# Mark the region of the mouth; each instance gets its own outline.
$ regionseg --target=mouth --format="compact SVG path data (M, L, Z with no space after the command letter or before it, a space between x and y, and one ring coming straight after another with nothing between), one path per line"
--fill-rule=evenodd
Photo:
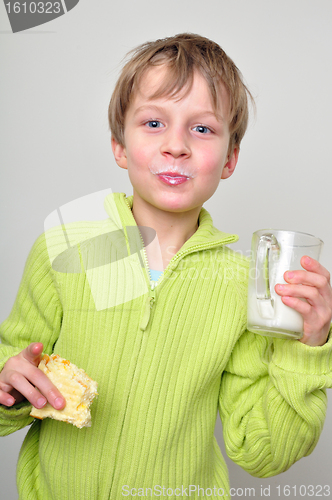
M169 170L166 168L152 166L150 169L151 173L153 174L160 180L164 183L174 186L177 185L182 184L195 177L197 173L193 172L187 172L187 170L180 167L174 167Z
M189 180L191 178L190 177L173 172L162 172L155 175L163 182L170 185L178 185L183 183Z

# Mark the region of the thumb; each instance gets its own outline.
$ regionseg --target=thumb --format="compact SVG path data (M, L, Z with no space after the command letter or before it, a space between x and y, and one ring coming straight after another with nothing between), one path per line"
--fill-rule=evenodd
M36 366L40 363L42 351L43 351L43 344L41 343L31 343L27 348L22 351L22 354L25 359Z

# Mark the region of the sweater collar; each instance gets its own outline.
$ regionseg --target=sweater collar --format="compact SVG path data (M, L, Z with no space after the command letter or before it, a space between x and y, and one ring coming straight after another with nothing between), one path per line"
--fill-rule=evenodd
M223 245L236 242L239 239L237 235L223 232L214 227L211 215L209 213L204 207L202 207L199 216L199 226L197 230L185 243L182 247L180 251L186 251L201 245L214 246ZM136 223L131 210L133 205L133 195L127 197L124 193L112 193L105 198L105 208L109 216L118 227L134 226Z

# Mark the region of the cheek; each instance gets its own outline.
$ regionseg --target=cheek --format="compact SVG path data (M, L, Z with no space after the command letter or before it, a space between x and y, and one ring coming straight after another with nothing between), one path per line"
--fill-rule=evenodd
M212 178L219 174L221 175L222 170L227 160L227 155L223 154L219 151L215 151L208 149L203 152L202 153L200 161L200 171L205 175Z
M127 151L128 159L129 163L137 168L141 168L145 167L148 163L149 158L148 149L140 144L132 144L130 148L129 147Z

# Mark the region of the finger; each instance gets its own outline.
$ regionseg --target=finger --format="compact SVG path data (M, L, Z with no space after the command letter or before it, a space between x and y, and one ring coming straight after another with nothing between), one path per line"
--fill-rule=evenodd
M11 406L15 403L15 398L6 392L2 390L0 390L0 404L10 407Z
M39 363L41 359L41 356L43 348L43 344L41 343L31 343L27 348L23 350L21 354L25 359L36 366L38 366Z
M20 373L12 370L7 375L7 379L11 386L16 390L34 406L38 408L42 408L47 403L47 399Z
M284 278L287 283L292 284L297 284L306 285L311 287L317 289L325 301L332 304L332 290L329 282L326 277L326 276L312 272L299 270L297 271L288 271L284 274Z
M284 278L287 283L296 283L304 285L307 285L318 288L329 287L329 283L326 277L320 274L315 273L307 271L298 270L296 271L288 271L284 273Z
M60 392L43 372L31 363L25 360L20 366L13 369L8 370L1 386L2 390L13 393L12 389L16 390L21 395L25 398L32 404L38 408L40 408L45 405L47 401L56 409L59 410L63 409L66 403Z
M304 314L308 314L311 310L305 304L307 304L315 309L316 313L326 321L330 321L332 314L332 302L327 302L316 287L304 285L276 285L274 291L288 302L282 301L291 307L293 303L292 301L288 304L290 298L296 298L300 299L300 302L295 301L295 303L299 305L300 309L295 309Z
M307 256L303 256L300 262L302 267L308 271L324 276L329 284L330 284L331 277L329 271L316 260Z
M292 298L296 298L300 300L300 302L295 301L294 303L299 305L299 309L295 308L302 314L309 314L311 306L313 308L319 317L321 317L324 322L330 322L332 315L332 303L328 303L315 287L303 285L276 285L275 290L281 297L286 299L286 303L283 299L284 303L293 307L293 302L288 299ZM310 307L302 305L307 303Z
M308 302L302 300L299 298L286 296L281 298L282 301L285 305L290 307L298 312L302 315L304 321L303 326L303 336L300 342L313 346L321 346L326 343L330 327L330 320L326 322L323 317L320 317Z
M326 304L325 300L319 292L317 288L313 286L292 284L279 284L275 286L275 291L281 296L288 296L300 298L305 299L309 301L311 305L318 306L325 306Z
M41 394L45 396L47 400L55 409L60 410L64 408L66 402L64 398L58 389L42 371L37 368L31 366L28 371L28 378L40 392Z
M312 312L312 307L308 302L301 299L302 298L295 297L288 295L286 295L281 297L282 302L286 305L290 307L298 312L302 315L304 319L308 318L309 316ZM316 318L317 317L316 313L314 313Z
M304 322L308 324L313 330L318 331L328 328L331 322L332 312L332 306L326 303L324 299L319 293L316 288L307 286L295 285L276 285L276 291L281 297L282 302L298 312L303 316Z

